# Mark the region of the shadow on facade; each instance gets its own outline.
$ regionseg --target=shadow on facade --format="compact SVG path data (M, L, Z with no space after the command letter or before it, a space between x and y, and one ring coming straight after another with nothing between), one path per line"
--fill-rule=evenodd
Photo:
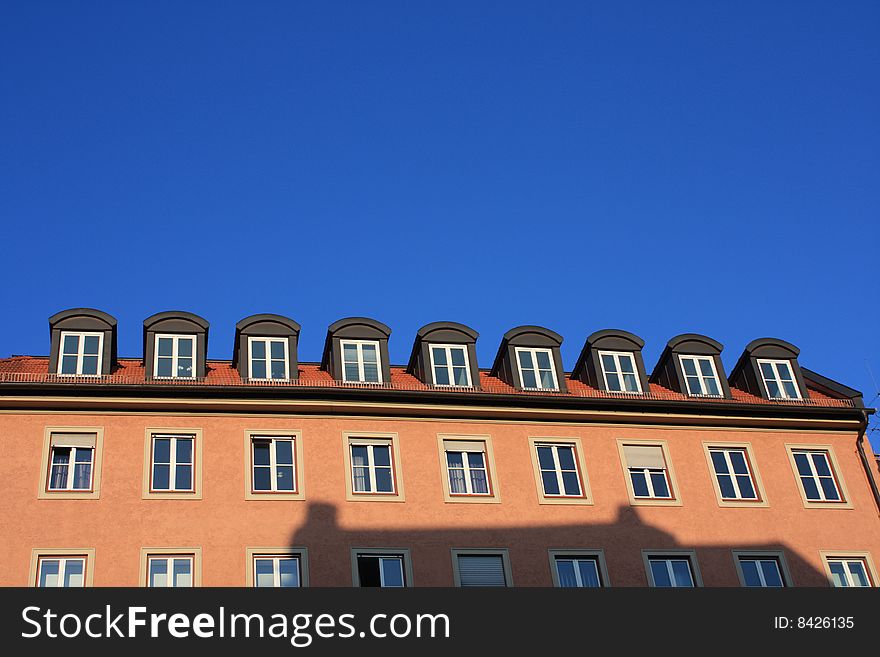
M782 552L790 586L828 586L827 576L808 562L792 547L782 542L759 543L681 544L673 534L644 522L638 508L625 505L619 506L613 523L558 524L526 527L516 526L425 528L398 528L366 526L375 522L364 519L362 528L352 529L339 526L336 505L318 502L309 504L306 521L291 534L290 547L308 547L311 586L352 586L351 551L358 549L408 549L412 555L413 583L417 586L453 586L451 548L505 548L509 551L513 585L518 586L552 586L549 549L603 549L612 586L647 586L648 582L643 554L643 549L659 554L669 551L694 550L704 586L741 586L733 551L760 555L765 552ZM731 533L735 533L737 527L731 524Z

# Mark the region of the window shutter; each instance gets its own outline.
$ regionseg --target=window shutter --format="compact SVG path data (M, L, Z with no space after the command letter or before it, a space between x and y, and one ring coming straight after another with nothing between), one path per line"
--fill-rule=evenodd
M458 560L460 584L463 587L503 587L507 585L503 563L502 555L459 555Z
M443 443L445 451L460 452L485 452L485 442L481 441L446 440L444 440Z
M53 433L51 437L51 447L81 447L94 448L96 443L96 435L85 433Z
M628 468L655 468L664 469L666 466L663 454L662 447L658 445L625 445L623 449Z

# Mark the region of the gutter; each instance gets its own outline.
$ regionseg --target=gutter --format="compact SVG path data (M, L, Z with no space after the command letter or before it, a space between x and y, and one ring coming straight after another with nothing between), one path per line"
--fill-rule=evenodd
M869 462L864 450L864 441L868 425L868 419L869 411L864 409L863 414L864 421L860 430L856 441L856 445L863 468L867 476L878 512L880 516L880 492Z

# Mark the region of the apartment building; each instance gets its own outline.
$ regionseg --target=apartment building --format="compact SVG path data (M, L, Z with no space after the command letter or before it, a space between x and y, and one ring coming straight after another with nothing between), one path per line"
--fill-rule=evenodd
M877 586L880 551L880 471L864 435L869 414L860 393L799 365L799 349L779 339L757 339L747 345L730 373L724 371L721 343L696 333L671 338L650 373L642 357L643 340L623 330L600 330L589 336L570 372L562 364L560 335L539 326L520 326L505 333L491 367L479 367L476 331L459 323L437 322L419 329L405 367L389 362L390 327L369 318L347 318L330 325L319 363L299 360L299 325L287 317L265 314L241 319L230 336L231 360L208 360L209 322L188 312L163 312L144 320L142 358L117 356L117 320L102 311L77 307L49 318L49 355L0 358L0 477L5 493L0 500L0 584L8 586Z

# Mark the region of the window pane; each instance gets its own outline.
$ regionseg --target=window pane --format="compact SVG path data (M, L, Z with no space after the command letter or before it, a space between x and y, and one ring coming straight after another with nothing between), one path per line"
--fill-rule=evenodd
M357 363L346 363L344 369L344 379L347 381L359 381L360 379L359 369Z
M74 466L74 473L73 488L79 490L88 490L91 486L91 464L87 463L79 463Z
M271 362L271 371L273 379L283 379L287 377L286 368L286 364L284 360L276 360Z
M833 585L836 587L848 587L850 583L848 583L843 562L830 562L829 566L832 576Z
M448 467L463 468L463 456L461 452L447 452L447 463Z
M824 454L816 453L810 454L816 473L820 476L831 476L832 474L826 457Z
M451 359L453 366L457 366L462 367L466 366L465 348L451 348Z
M192 440L188 439L176 439L176 463L192 463Z
M251 355L252 359L265 359L266 355L266 351L265 342L261 340L255 340L251 342Z
M49 486L50 489L64 489L67 487L68 465L53 465L52 467Z
M540 370L541 384L541 389L555 389L556 385L552 371L548 370Z
M383 587L400 587L404 586L404 581L402 567L402 561L399 559L391 559L385 558L380 560L383 574Z
M272 359L280 360L284 360L285 354L284 342L280 341L272 341L270 344L270 354Z
M649 492L645 475L643 471L630 471L630 473L635 497L645 497L649 496Z
M188 465L176 465L175 485L175 489L180 490L190 490L192 482L191 480L192 466Z
M787 382L783 382L783 387L788 398L797 399L799 395L797 390L793 382L785 381Z
M84 562L79 559L68 559L65 564L64 587L83 587Z
M618 375L614 373L607 374L607 384L609 391L622 391L621 383Z
M165 377L170 377L172 373L172 358L163 358L159 357L157 364L156 376Z
M544 351L539 351L535 354L539 369L548 370L552 368L551 357L549 353Z
M277 466L276 487L278 491L290 491L294 490L294 470L292 466Z
M521 370L522 375L523 387L527 389L537 389L537 379L534 370Z
M695 361L694 359L682 359L682 365L685 375L690 376L697 376L697 371Z
M446 354L446 350L443 348L436 348L436 347L432 349L433 356L435 365L441 365L445 366L447 363Z
M633 358L628 355L619 355L620 368L622 373L634 373L635 371Z
M390 467L377 467L375 471L376 487L376 492L393 492L392 473Z
M728 467L723 451L711 451L710 453L714 469L717 474L728 474Z
M626 391L631 392L639 392L639 385L636 375L627 373L623 375L624 383Z
M471 484L473 493L478 494L488 494L488 483L485 470L479 469L479 470L470 470Z
M467 492L464 474L464 469L450 468L448 471L449 475L450 491L451 494L466 494Z
M448 371L445 366L441 367L435 367L435 385L449 385L450 383Z
M84 354L96 356L99 352L99 336L84 336Z
M559 583L560 587L577 587L577 580L575 572L575 562L571 560L556 559L556 564Z
M255 587L274 587L274 576L273 559L255 559Z
M352 460L353 465L358 466L364 466L368 465L368 448L364 445L355 445L351 446Z
M376 345L372 344L363 344L362 347L363 360L365 364L370 363L377 363L377 356Z
M371 492L368 468L364 467L355 467L353 471L355 492Z
M82 374L87 375L93 375L98 374L98 356L83 356Z
M59 582L60 560L40 560L40 587L57 587Z
M788 363L782 362L775 364L780 377L784 381L791 381L793 377Z
M173 340L170 338L159 338L157 348L159 356L171 357L173 353Z
M777 562L772 560L765 560L760 562L760 565L763 573L766 586L771 587L782 587L783 583Z
M757 497L750 477L746 475L737 475L737 483L739 487L742 499L754 499Z
M867 587L870 585L864 563L857 561L848 562L848 568L853 581L854 585L862 587Z
M704 380L707 389L705 394L714 395L721 395L717 382L714 378L708 378Z
M280 587L300 587L299 576L299 560L294 558L279 560Z
M78 354L79 340L79 335L65 335L62 353L65 354L71 354L75 355Z
M651 480L655 496L664 498L669 497L669 491L665 474L661 472L650 472Z
M761 585L760 577L758 573L758 566L755 560L744 560L746 559L740 561L740 565L742 570L745 586L750 587L760 587Z
M62 363L61 374L76 374L77 366L77 356L64 356L62 359Z
M263 465L268 466L270 463L270 441L266 440L254 440L253 445L253 456L255 465Z
M467 457L468 463L470 468L484 468L484 457L483 453L479 452L467 452Z
M357 345L348 343L343 345L343 361L346 363L354 362L355 364L358 360L357 349Z
M364 363L364 381L373 383L374 382L379 382L380 379L378 366L374 363Z
M267 370L266 361L262 360L252 360L251 365L251 372L252 378L257 379L267 379Z
M254 490L261 491L266 491L271 490L271 476L269 467L258 466L254 468Z
M826 499L832 501L836 501L840 499L840 497L832 477L821 477L819 480Z
M819 491L814 479L811 477L801 477L801 481L803 486L806 498L810 500L816 500L820 499Z
M717 478L722 498L729 499L736 498L736 492L731 479L730 475L718 475Z
M689 562L682 560L674 560L672 562L673 574L676 586L681 587L693 587L693 582Z
M192 359L187 357L188 358L179 358L178 360L177 377L188 378L193 376Z
M650 565L655 588L656 587L672 587L672 582L669 576L666 561L650 561Z
M534 369L533 361L531 352L527 351L519 351L518 354L520 366L520 370L529 369Z
M746 462L744 453L741 451L728 451L733 468L734 473L739 474L748 474L749 471Z
M191 567L191 561L188 559L173 559L173 568L174 582L173 586L178 587L188 587L192 586Z
M156 490L169 490L170 465L154 465L153 470L153 477L152 488Z
M192 338L182 338L178 340L178 357L191 357L193 354L193 342Z
M463 367L454 367L453 370L454 384L458 386L469 386L468 375L468 371L466 367L462 366Z
M377 446L373 446L373 457L377 466L390 466L391 462L390 455L390 446Z
M289 440L280 440L275 441L276 459L276 463L285 465L293 463L293 442Z
M600 587L600 581L596 561L591 559L583 559L577 561L583 587Z
M576 470L573 447L557 447L557 453L561 469L566 470Z
M149 583L150 587L164 587L168 585L167 574L167 560L163 559L155 559L150 561L149 572Z
M800 452L794 454L794 458L797 468L799 474L803 476L811 476L812 474L808 459L807 454Z
M768 396L771 398L778 398L782 397L778 383L774 380L767 382Z
M562 473L562 476L565 495L581 495L580 487L580 483L576 472L570 471L566 471Z
M543 485L545 495L559 495L560 492L557 479L555 472L549 472L543 471L541 474Z
M617 372L617 368L615 360L613 356L605 354L606 355L602 355L602 365L604 372L608 374Z
M704 377L714 378L714 374L712 365L712 361L708 359L700 359L699 363L701 372Z

